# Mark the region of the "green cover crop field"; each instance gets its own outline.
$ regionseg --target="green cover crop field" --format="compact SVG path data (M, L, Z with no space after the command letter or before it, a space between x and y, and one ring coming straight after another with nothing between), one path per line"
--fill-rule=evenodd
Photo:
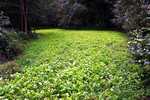
M142 95L143 91L140 85L140 71L139 67L131 62L132 57L128 51L127 46L127 37L123 35L123 33L112 31L85 30L76 30L54 29L45 29L41 30L37 30L36 32L39 33L39 38L36 40L29 41L26 45L23 56L22 56L17 59L17 63L21 65L22 69L22 73L16 73L12 79L4 85L0 87L0 97L15 100L15 99L22 100L22 98L32 100L51 100L50 97L54 96L58 98L67 98L67 100L72 100L72 98L77 97L77 100L81 100L85 99L94 100L99 98L101 100L134 100L137 96Z

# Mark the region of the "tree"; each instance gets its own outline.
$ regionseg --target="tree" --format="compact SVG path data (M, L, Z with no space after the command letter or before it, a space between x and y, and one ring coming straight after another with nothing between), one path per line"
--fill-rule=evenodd
M94 26L101 27L110 27L112 26L112 22L111 21L113 17L112 10L112 1L110 0L91 0L93 1L85 0L55 0L53 3L53 10L55 13L57 19L55 20L58 20L58 24L60 25L67 26L87 26L96 27Z
M8 0L3 0L1 1L0 2L0 6L1 4L0 9L4 11L5 11L10 18L11 21L14 28L17 30L25 32L30 33L30 32L33 26L34 27L40 25L38 24L44 22L48 15L50 6L49 7L51 0L10 0L12 1Z
M12 1L8 0L1 0L0 3L0 10L4 11L6 15L8 15L12 24L12 25L16 30L20 30L20 4L19 6L20 2L19 0L10 0Z
M114 7L115 9L113 11L115 16L114 20L114 24L115 23L119 26L125 30L129 31L132 30L139 29L144 26L143 25L145 22L145 17L146 13L143 4L144 6L144 4L143 0L116 0Z
M27 12L28 14L27 10L28 12L27 8L28 10L27 5L27 1L25 0L20 0L20 8L21 10L20 11L21 15L20 13L21 17L20 15L21 19L21 31L27 33L31 33L29 32L28 31L28 16Z

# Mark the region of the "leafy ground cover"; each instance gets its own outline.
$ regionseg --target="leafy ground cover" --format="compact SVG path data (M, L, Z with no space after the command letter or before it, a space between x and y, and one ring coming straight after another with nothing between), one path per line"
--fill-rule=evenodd
M18 58L17 63L22 66L22 73L18 73L12 76L14 78L5 85L0 87L0 92L1 98L16 99L20 99L24 98L32 100L37 99L43 99L48 100L52 96L56 96L60 98L67 96L70 100L74 97L78 97L78 100L89 99L96 99L100 98L100 100L106 99L109 100L122 100L120 99L128 100L132 100L139 96L143 94L140 83L140 70L138 66L129 62L132 58L128 51L127 46L127 38L122 33L118 32L111 31L77 30L51 29L47 29L43 30L36 30L39 34L39 39L31 41L27 44L24 53L23 57Z

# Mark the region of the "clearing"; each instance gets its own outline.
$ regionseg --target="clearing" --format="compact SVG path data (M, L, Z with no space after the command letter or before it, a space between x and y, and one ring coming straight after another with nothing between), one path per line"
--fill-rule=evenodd
M132 99L137 96L142 95L142 91L140 88L140 70L137 65L130 63L132 57L129 53L127 47L127 37L123 33L112 31L86 30L76 30L54 29L42 29L37 31L39 34L39 39L28 42L25 49L23 57L20 57L17 61L22 67L23 72L16 74L14 79L13 79L6 85L0 88L0 95L10 99L17 98L26 98L30 99L48 98L46 100L53 95L61 98L67 95L76 97L85 98L96 98L97 95L102 100L104 99L111 100L123 99L124 98L128 100Z

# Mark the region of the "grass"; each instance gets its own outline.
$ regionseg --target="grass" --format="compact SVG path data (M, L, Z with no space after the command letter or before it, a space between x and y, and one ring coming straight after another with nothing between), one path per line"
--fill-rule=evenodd
M142 95L143 91L140 86L140 70L138 66L131 63L130 61L132 58L128 51L127 46L127 37L122 33L113 31L75 30L53 29L46 29L42 30L36 30L39 34L39 39L28 42L23 56L17 59L17 63L21 65L23 72L14 75L15 78L9 81L7 84L0 88L0 94L2 98L17 99L25 98L33 100L37 99L41 99L45 98L47 100L52 95L57 97L62 98L67 95L69 100L74 96L80 99L95 99L99 97L101 100L105 99L112 100L124 99L125 100L131 100L135 99L140 95Z

